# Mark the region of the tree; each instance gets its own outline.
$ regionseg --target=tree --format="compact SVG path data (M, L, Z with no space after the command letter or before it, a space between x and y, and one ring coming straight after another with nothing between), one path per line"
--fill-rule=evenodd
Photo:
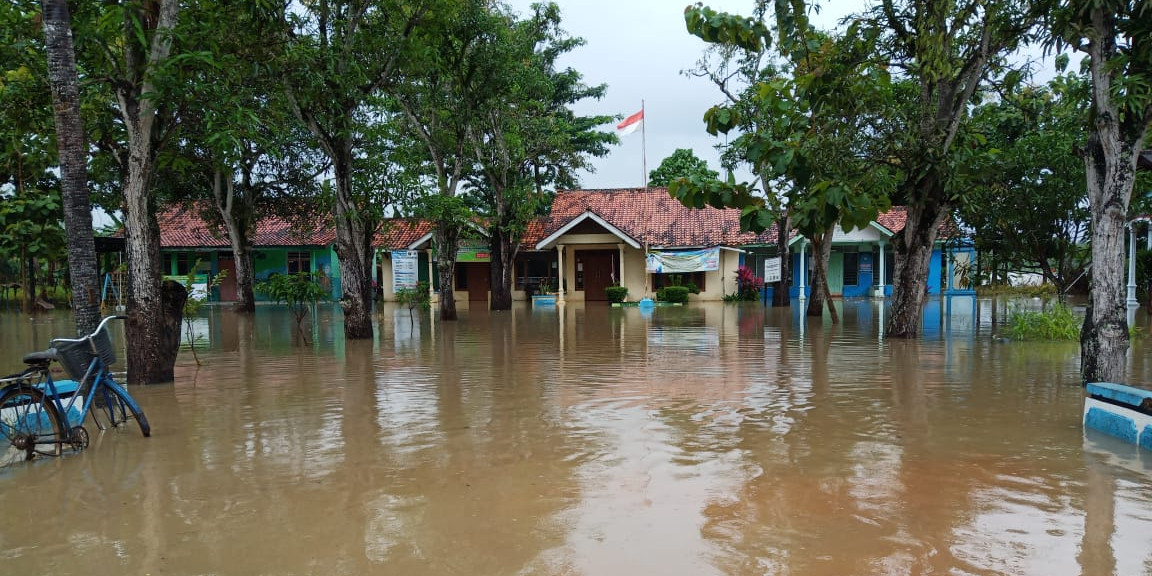
M731 146L739 158L751 165L766 186L776 186L783 195L769 195L768 202L784 204L799 233L812 242L814 259L813 292L807 314L820 316L826 303L834 322L838 320L826 282L832 234L838 224L847 230L868 225L888 204L889 172L873 164L864 152L868 145L859 138L876 123L872 107L889 99L887 71L870 63L867 46L851 31L840 39L809 29L805 20L789 20L789 12L777 13L779 36L777 47L786 74L780 74L777 67L767 67L755 73L756 80L738 97L729 97L730 104L714 107L705 114L708 131L713 135L749 125L755 128L739 136ZM742 209L742 225L763 231L779 210L747 192L751 186L720 182L703 182L701 178L681 177L670 186L670 193L689 206L736 206ZM729 42L749 52L749 60L761 57L762 47L772 39L760 21L719 14L700 7L686 11L688 30L706 40ZM750 123L743 116L750 113L759 117Z
M605 86L584 86L581 74L573 69L558 69L557 59L584 43L581 39L569 37L560 30L560 11L555 3L534 5L532 16L518 21L512 14L493 13L491 36L495 45L490 63L499 71L488 86L493 96L485 100L487 104L476 116L476 126L468 132L479 172L468 194L479 198L480 214L488 219L487 233L491 254L491 310L511 309L515 257L528 224L542 214L546 206L545 186L577 187L576 171L589 168L587 157L607 154L607 144L616 141L616 135L594 129L613 120L610 116L577 117L569 106L588 98L599 98L605 93Z
M1085 141L1085 122L1088 98L1087 82L1080 75L1068 74L1057 77L1044 86L1029 86L975 109L972 114L971 137L985 139L994 152L982 157L973 168L975 185L959 209L963 222L973 229L977 249L983 254L994 254L995 259L1014 270L1040 274L1062 294L1082 275L1087 265L1089 217L1084 186L1084 162L1073 151Z
M1152 124L1152 15L1147 2L1135 0L1064 0L1053 2L1048 14L1052 45L1083 52L1088 62L1091 91L1091 103L1087 143L1083 150L1092 230L1092 274L1089 306L1081 333L1081 374L1084 381L1124 382L1129 333L1126 315L1124 267L1125 229L1139 154L1149 143L1149 129Z
M479 0L461 0L459 4L444 3L444 21L437 34L421 35L419 48L415 49L404 70L405 81L391 84L389 91L390 100L402 111L412 135L423 144L426 153L424 161L430 167L431 195L421 200L422 214L435 222L434 242L440 287L439 316L443 321L457 320L457 314L453 290L456 258L460 238L467 233L473 219L465 201L457 195L461 185L474 170L475 158L470 135L475 128L478 116L496 92L490 88L499 85L500 68L495 66L494 17L486 2Z
M174 149L169 151L164 192L170 200L197 203L205 220L223 230L229 240L235 265L236 311L255 312L255 300L251 237L261 219L273 213L289 220L324 219L319 210L301 209L316 204L319 188L316 178L329 167L324 157L312 145L310 133L293 117L275 70L266 65L276 57L278 48L263 41L276 28L275 14L259 3L224 4L203 4L191 15L188 36L200 39L195 44L214 48L210 57L187 60L181 76L182 85L174 104L183 119Z
M172 81L179 71L180 59L171 57L181 30L176 26L182 3L178 0L158 0L147 2L80 4L72 15L75 28L84 32L77 34L76 56L85 75L101 85L108 99L115 102L116 119L106 119L99 115L110 109L106 103L99 109L91 108L100 119L92 139L97 149L107 152L114 160L100 163L102 175L114 172L121 176L122 208L124 212L125 250L129 273L127 339L135 344L127 348L128 383L141 384L172 381L178 352L180 321L184 292L178 283L169 289L162 282L159 231L156 223L153 189L157 155L175 123L170 103Z
M714 180L719 178L718 172L711 170L706 161L697 157L691 149L679 148L663 160L658 167L649 173L649 185L655 187L665 187L678 178L694 176Z
M382 221L385 207L378 204L373 191L356 187L355 177L363 161L358 149L364 126L376 120L378 97L400 79L401 65L414 57L414 38L432 33L425 29L435 10L424 3L395 0L371 4L350 0L320 0L308 3L283 7L287 48L278 69L293 112L302 125L308 129L330 161L333 178L329 187L333 222L336 230L335 250L339 258L343 292L340 303L345 315L345 336L353 340L373 337L371 310L373 259L372 241Z
M918 336L930 260L940 228L969 189L958 168L967 164L982 151L958 144L973 99L994 76L1003 77L1003 86L1010 91L1021 75L1007 66L1004 59L1027 41L1037 19L1029 3L1019 0L964 0L945 6L915 1L884 0L868 14L861 32L874 40L882 58L894 69L902 70L911 87L902 96L911 106L894 108L896 119L879 133L888 146L883 158L890 158L903 172L894 201L906 205L906 225L893 241L897 256L894 274L894 294L887 336L908 338Z
M79 92L69 10L65 0L42 0L44 29L48 59L48 69L55 112L57 147L60 162L61 182L68 261L72 287L72 296L77 334L84 335L92 333L100 320L99 283L91 213L92 209L87 187L87 143L81 118Z

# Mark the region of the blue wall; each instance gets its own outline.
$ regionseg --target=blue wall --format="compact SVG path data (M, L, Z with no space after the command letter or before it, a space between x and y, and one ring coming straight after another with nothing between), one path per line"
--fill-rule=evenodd
M857 286L843 286L843 298L866 297L871 295L871 287L877 279L875 267L879 265L871 252L861 252L859 256L860 271ZM940 249L934 249L931 256L928 279L928 294L940 294L942 290L941 286L943 254ZM800 268L800 255L795 251L792 255L793 284L790 289L790 297L794 299L799 297L798 275ZM893 288L893 278L886 278L885 296L891 296ZM811 297L811 286L805 286L805 297ZM772 287L766 288L768 300L772 297ZM811 252L805 251L805 257L811 256Z

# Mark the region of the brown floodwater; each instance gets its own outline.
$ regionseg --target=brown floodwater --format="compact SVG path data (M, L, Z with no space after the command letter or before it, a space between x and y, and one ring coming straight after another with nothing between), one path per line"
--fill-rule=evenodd
M389 306L380 309L375 341L344 342L338 311L323 306L303 341L283 308L263 307L250 319L219 309L206 309L194 328L205 340L200 366L182 352L175 384L132 389L153 424L151 439L131 429L97 433L88 451L0 469L0 575L204 574L591 575L1152 574L1152 456L1082 429L1077 343L1022 343L997 340L992 320L1005 314L1004 303L963 301L952 308L930 301L923 340L883 340L880 302L848 301L840 325L818 320L801 323L796 312L714 303L646 311L577 304L547 311L521 306L508 313L462 310L459 322L444 323ZM37 317L0 312L0 362L16 371L20 355L72 330L67 314ZM1149 343L1137 340L1130 357L1133 383L1152 383ZM1149 333L1143 309L1136 320Z

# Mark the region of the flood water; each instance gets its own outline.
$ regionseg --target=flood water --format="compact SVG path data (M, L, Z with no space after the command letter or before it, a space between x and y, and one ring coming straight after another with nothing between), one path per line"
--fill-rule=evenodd
M646 311L577 304L547 311L521 306L506 314L464 309L458 322L444 323L386 305L379 311L376 341L344 342L338 311L320 308L304 343L283 308L263 307L250 319L217 308L205 310L195 329L209 341L198 368L189 353L181 353L175 384L132 389L153 424L151 439L132 429L96 433L88 451L0 470L0 574L204 574L591 575L1152 574L1152 457L1082 429L1077 343L1015 343L995 339L989 301L949 308L936 299L922 341L881 340L881 303L849 300L840 325L802 319L793 311L714 303ZM0 312L0 362L16 371L20 355L72 330L68 315L29 317ZM1132 382L1152 383L1147 341L1137 340L1131 358ZM1136 320L1150 333L1142 309Z

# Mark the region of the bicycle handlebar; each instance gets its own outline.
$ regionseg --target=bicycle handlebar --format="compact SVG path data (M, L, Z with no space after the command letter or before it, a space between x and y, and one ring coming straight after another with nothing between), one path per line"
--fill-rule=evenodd
M128 317L125 315L112 315L104 318L102 320L93 333L78 339L73 339L59 338L53 339L53 342L78 342L88 340L93 338L103 330L109 321L116 319L126 320Z

